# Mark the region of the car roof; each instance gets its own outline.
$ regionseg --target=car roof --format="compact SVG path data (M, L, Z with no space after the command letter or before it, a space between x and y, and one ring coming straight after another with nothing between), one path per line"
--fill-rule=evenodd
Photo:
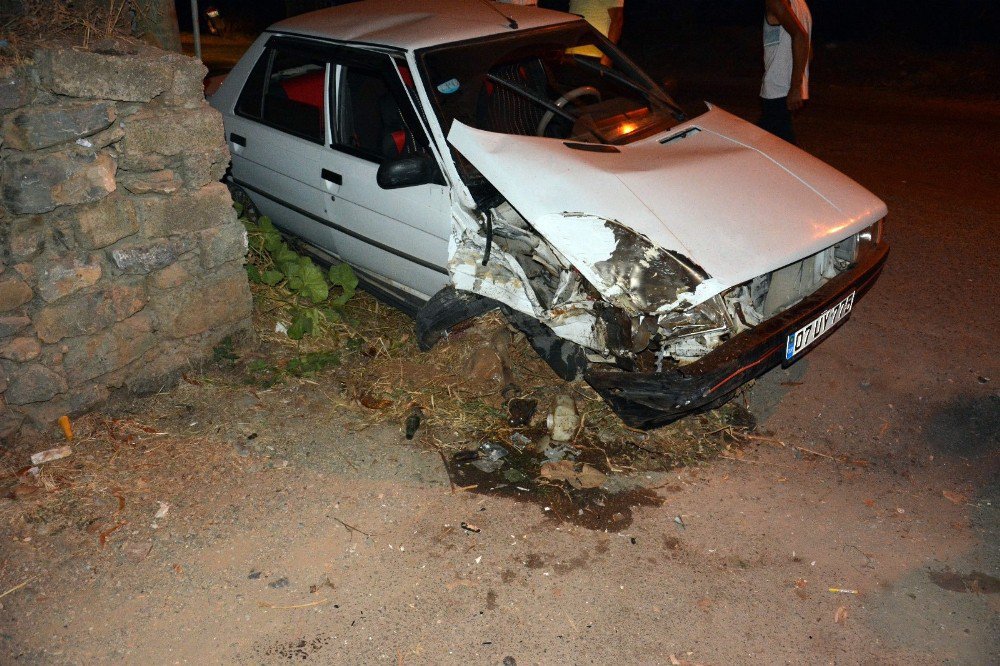
M492 2L488 0L364 0L300 15L276 23L267 30L274 32L289 33L331 40L357 42L411 50L498 34L508 34L518 31L581 20L576 16L539 8ZM518 30L511 29L501 12L518 23Z

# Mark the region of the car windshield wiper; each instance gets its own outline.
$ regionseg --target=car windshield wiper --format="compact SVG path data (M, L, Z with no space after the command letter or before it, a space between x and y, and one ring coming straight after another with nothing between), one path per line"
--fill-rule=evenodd
M638 92L651 100L655 100L668 107L677 121L682 121L686 119L686 114L674 101L654 88L640 85L627 77L599 63L593 61L589 58L578 55L573 55L574 61L583 66L608 77Z
M564 109L529 90L518 85L500 78L491 73L487 73L486 78L491 81L507 88L544 107L555 114L560 116L576 125L578 118ZM595 137L601 144L611 144L608 140L597 132L594 128L589 126L585 123L585 129Z

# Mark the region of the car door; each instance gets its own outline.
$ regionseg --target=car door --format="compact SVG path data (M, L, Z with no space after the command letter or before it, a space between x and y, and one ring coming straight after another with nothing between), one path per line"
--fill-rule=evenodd
M236 184L246 190L260 211L271 218L278 226L333 254L337 255L336 240L328 222L327 206L339 190L339 179L328 170L330 131L327 105L331 66L331 48L312 42L274 36L267 42L246 81L236 103L233 115L227 118L228 140L232 156L232 175Z
M441 177L438 182L394 189L383 189L377 182L379 167L388 161L419 153L430 154L426 135L404 86L412 87L412 79L403 59L358 48L342 47L337 50L331 75L332 115L332 153L326 163L341 181L334 203L327 208L331 223L336 224L336 244L343 259L371 277L389 282L389 286L419 300L425 300L449 283L447 267L451 212L449 190Z

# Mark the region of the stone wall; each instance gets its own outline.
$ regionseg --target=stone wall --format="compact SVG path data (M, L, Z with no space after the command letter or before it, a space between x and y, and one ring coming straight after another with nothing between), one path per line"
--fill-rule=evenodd
M106 400L114 389L125 387L139 392L155 389L190 363L204 358L221 338L249 325L251 299L243 263L247 240L226 187L219 182L229 161L220 115L206 104L202 92L203 64L184 56L117 42L93 50L39 49L29 63L0 69L0 437L10 435L25 423L44 429L64 414L76 415Z

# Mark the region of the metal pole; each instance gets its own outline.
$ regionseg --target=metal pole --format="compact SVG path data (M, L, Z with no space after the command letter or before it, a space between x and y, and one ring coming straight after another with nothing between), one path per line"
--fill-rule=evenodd
M193 26L193 37L195 53L195 57L200 61L202 60L202 54L200 38L200 16L198 4L198 0L191 0L191 7Z

